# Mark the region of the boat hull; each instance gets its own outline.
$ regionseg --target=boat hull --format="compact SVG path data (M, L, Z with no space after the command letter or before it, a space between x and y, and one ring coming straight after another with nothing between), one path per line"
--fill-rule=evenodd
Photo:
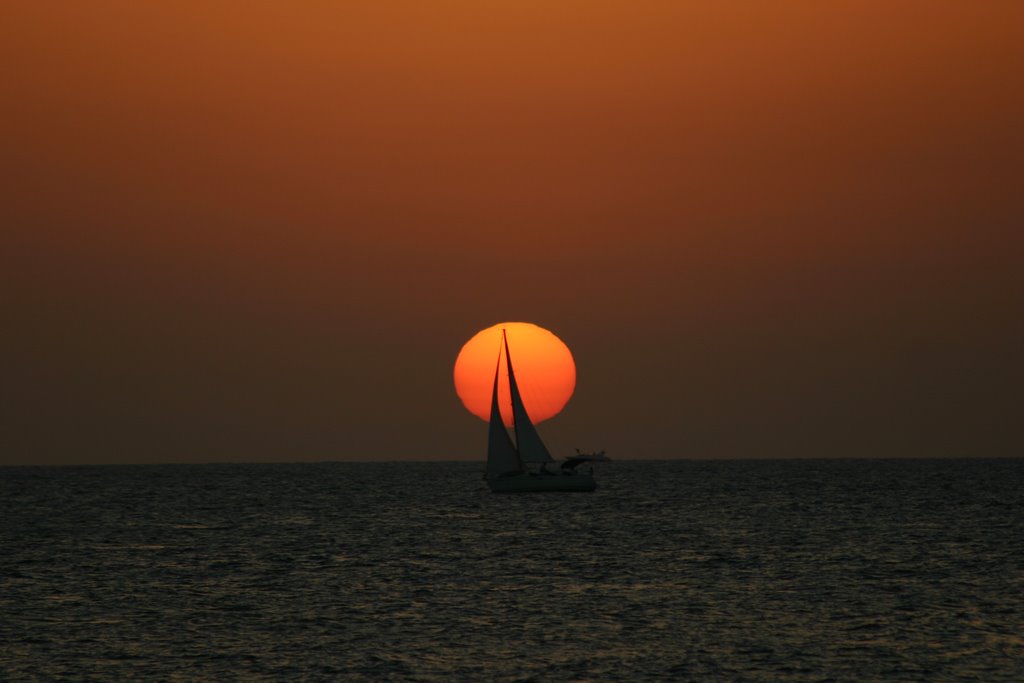
M499 493L542 492L590 492L596 490L596 482L592 476L580 473L568 474L553 473L544 475L530 474L525 474L492 478L487 482L492 492Z

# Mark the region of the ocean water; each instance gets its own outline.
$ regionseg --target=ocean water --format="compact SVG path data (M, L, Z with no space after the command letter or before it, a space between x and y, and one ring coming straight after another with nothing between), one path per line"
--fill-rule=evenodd
M1024 460L823 461L615 462L597 467L599 490L591 494L493 495L479 478L483 463L427 463L162 466L0 469L0 678L7 680L180 680L617 681L722 680L735 681L1024 680Z

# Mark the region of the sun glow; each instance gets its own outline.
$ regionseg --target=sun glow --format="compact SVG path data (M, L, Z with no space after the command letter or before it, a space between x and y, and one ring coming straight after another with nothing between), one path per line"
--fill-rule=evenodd
M454 377L456 392L468 411L486 421L490 418L491 395L496 365L500 364L498 392L502 416L507 426L512 425L511 404L504 353L499 358L502 330L506 331L513 366L525 409L533 422L537 423L557 415L564 407L573 394L576 378L575 364L569 348L551 332L533 324L520 322L507 322L495 325L477 333L462 348L455 362Z

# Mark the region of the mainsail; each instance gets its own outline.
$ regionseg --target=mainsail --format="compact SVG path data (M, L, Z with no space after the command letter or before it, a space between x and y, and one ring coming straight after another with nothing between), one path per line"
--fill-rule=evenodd
M486 476L490 479L512 473L520 473L525 469L510 438L502 418L498 401L498 381L501 358L501 350L499 349L498 363L496 368L492 394L488 449L487 469Z
M524 407L515 377L511 360L507 339L503 329L503 337L513 412L513 416L519 457L523 463L544 463L554 461L537 432ZM496 401L492 406L492 413L496 405ZM493 429L493 413L492 415L492 431Z

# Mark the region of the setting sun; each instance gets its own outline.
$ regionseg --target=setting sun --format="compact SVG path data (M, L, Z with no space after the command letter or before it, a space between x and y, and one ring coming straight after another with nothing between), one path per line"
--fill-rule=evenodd
M557 415L564 407L574 392L576 377L575 363L569 348L559 338L549 331L533 324L520 322L506 322L494 325L477 333L462 348L455 363L454 378L456 391L468 411L484 420L489 420L491 398L495 369L499 362L502 328L506 331L513 366L526 410L534 424ZM499 385L499 401L506 426L512 425L510 396L505 362L503 355L500 360Z

